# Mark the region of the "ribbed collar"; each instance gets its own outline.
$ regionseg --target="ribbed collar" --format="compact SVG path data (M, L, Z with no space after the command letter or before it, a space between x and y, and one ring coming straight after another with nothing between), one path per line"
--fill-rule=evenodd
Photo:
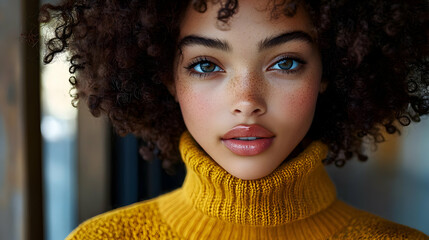
M198 239L195 235L197 230L205 231L209 228L216 226L223 230L218 232L218 236L229 233L254 231L258 234L271 234L266 231L276 232L274 236L283 236L285 229L290 232L302 231L309 228L312 224L317 227L322 222L334 222L328 219L335 219L337 226L320 226L323 236L341 226L347 215L341 208L327 211L336 200L336 190L322 164L322 159L326 157L328 151L327 146L317 141L312 143L297 157L285 162L269 175L263 178L255 180L242 180L231 175L222 168L201 149L189 133L185 132L181 138L179 147L187 169L187 174L182 188L161 198L159 206L161 213L169 225L174 227L182 236ZM316 216L313 220L309 217ZM294 230L293 225L297 225Z

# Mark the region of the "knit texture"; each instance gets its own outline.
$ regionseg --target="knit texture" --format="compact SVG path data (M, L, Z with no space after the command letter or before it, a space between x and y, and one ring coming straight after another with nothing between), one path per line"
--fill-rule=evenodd
M320 142L314 142L297 157L284 163L268 176L255 180L241 180L231 175L224 170L199 147L187 131L181 137L179 148L187 168L187 174L183 187L154 199L135 204L100 215L85 222L69 235L68 240L87 239L237 239L423 239L429 240L429 237L418 231L389 221L347 205L336 198L335 188L321 162L326 156L329 149Z

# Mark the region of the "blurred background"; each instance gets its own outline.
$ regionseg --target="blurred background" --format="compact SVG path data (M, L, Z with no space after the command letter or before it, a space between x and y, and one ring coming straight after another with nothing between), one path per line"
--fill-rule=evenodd
M180 186L185 175L184 169L179 169L177 176L167 176L161 169L159 159L148 163L138 156L139 141L132 136L118 137L103 118L92 118L85 107L73 108L70 104L67 56L63 55L47 66L41 64L42 44L47 33L37 22L39 4L56 1L19 0L0 0L0 208L0 240L44 239L51 240L63 239L81 222L95 215L112 209L156 196ZM396 222L407 225L429 234L429 118L424 118L422 122L403 129L401 137L391 136L375 151L370 147L367 152L371 159L364 163L352 159L342 168L326 166L337 187L339 198L355 206Z

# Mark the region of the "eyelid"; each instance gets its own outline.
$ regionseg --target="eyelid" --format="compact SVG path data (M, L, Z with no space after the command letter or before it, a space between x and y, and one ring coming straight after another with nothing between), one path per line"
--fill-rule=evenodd
M197 56L189 61L189 63L184 67L189 70L196 66L198 64L206 62L209 62L214 64L220 68L224 71L224 68L217 60L210 57L204 56Z
M270 63L268 69L267 67L267 71L275 70L279 70L277 69L271 69L272 67L281 61L286 60L293 60L299 63L301 65L297 68L299 69L289 70L280 70L282 71L291 72L295 72L301 70L302 66L308 63L307 62L301 58L296 56L296 55L287 54L283 54L278 56Z
M204 56L198 56L190 60L190 62L184 67L187 71L190 76L194 76L202 78L206 78L207 77L212 76L215 74L225 72L225 71L221 64L220 64L214 59L210 57ZM220 71L210 72L204 73L193 70L198 64L205 63L205 62L209 62L215 65L221 69Z

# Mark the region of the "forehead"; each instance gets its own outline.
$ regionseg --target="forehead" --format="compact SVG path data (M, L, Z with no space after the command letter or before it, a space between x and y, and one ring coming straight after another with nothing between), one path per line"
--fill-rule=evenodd
M292 31L302 31L306 32L314 38L316 38L314 27L308 14L304 7L299 6L296 14L292 17L285 16L284 14L276 12L276 18L273 18L272 8L270 5L271 0L238 0L238 8L236 12L229 20L227 25L217 20L218 12L221 7L220 3L212 3L208 1L207 6L207 10L203 13L198 12L190 5L186 11L180 27L180 38L190 35L200 35L210 37L229 39L241 39L245 36L248 40L265 38L268 35L277 35L281 33Z

